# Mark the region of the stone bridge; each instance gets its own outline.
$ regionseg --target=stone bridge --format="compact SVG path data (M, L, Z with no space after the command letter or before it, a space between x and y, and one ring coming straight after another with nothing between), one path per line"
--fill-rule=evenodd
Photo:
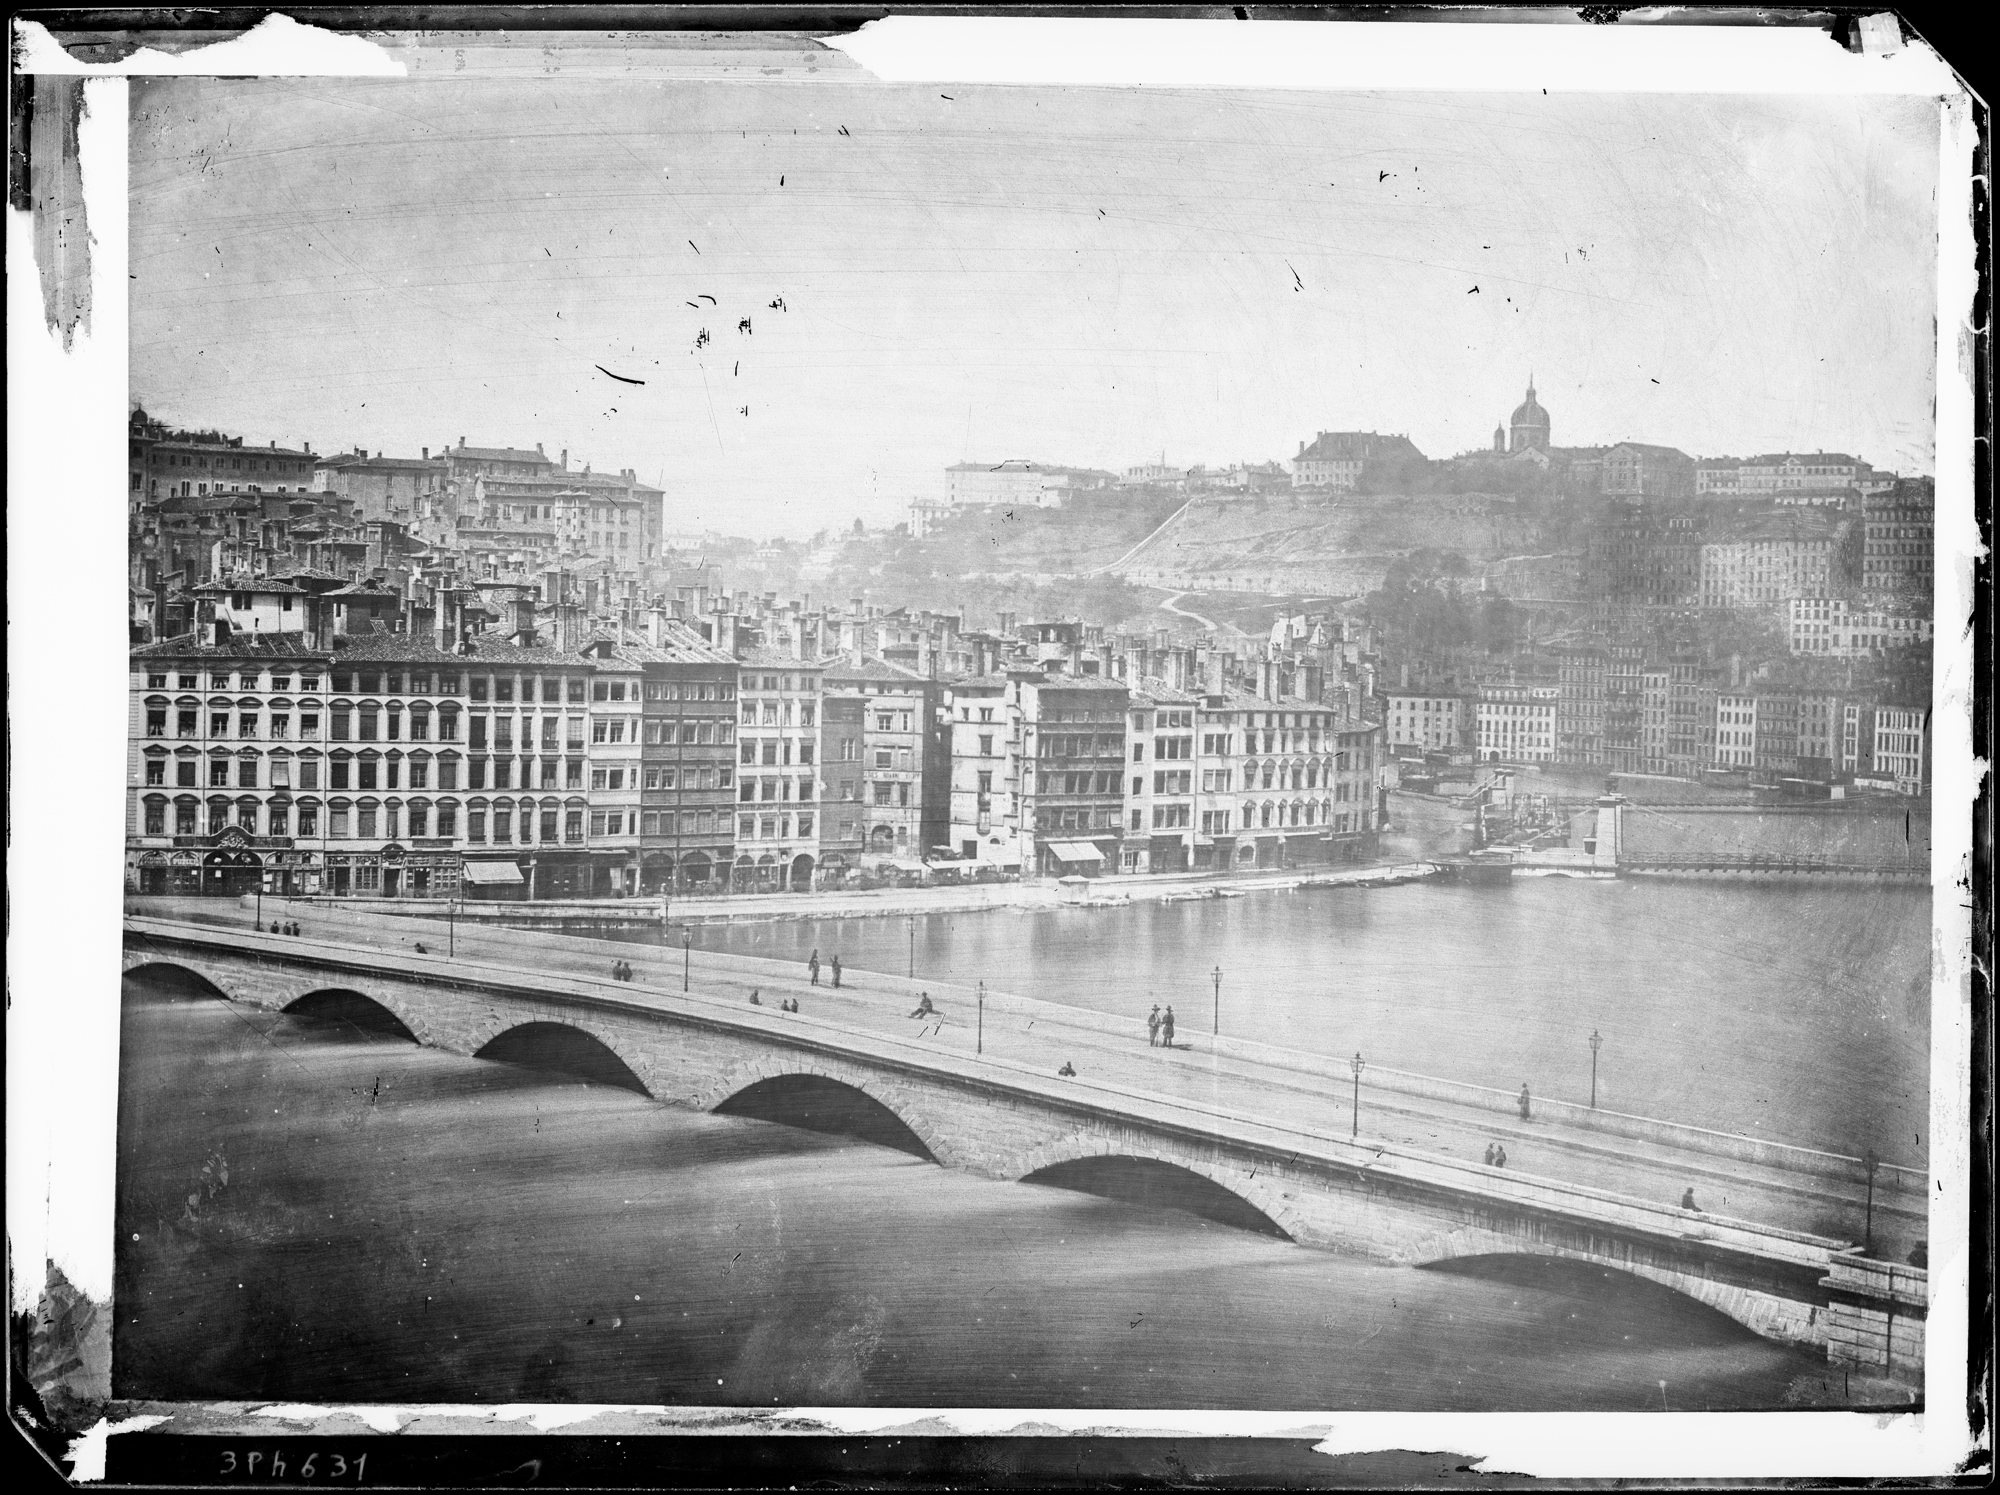
M584 1068L628 1084L659 1102L706 1110L753 1109L745 1100L778 1092L847 1117L842 1126L992 1179L1063 1183L1093 1191L1093 1175L1177 1177L1181 1202L1210 1195L1211 1213L1303 1243L1411 1266L1503 1254L1566 1257L1666 1285L1777 1341L1822 1347L1848 1363L1910 1373L1922 1364L1921 1273L1908 1268L1878 1298L1849 1243L1671 1208L1599 1190L1479 1167L1408 1149L1234 1115L1139 1091L1054 1077L1001 1059L941 1054L910 1041L792 1014L602 979L131 916L126 920L125 972L165 969L188 973L229 1000L274 1010L341 1005L397 1024L418 1042L462 1054Z

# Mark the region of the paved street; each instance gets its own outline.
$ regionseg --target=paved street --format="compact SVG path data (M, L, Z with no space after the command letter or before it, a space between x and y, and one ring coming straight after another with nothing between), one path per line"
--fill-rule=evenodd
M1148 1047L1141 1004L1126 1025L1115 1018L988 988L982 1012L974 989L848 968L837 992L826 968L817 987L798 964L704 952L700 928L688 952L578 937L396 918L333 906L264 900L264 916L296 920L308 937L381 948L409 948L422 941L433 956L453 947L458 959L607 977L613 960L629 960L636 979L617 993L642 999L648 990L679 995L685 965L693 993L746 1003L754 990L773 1015L780 999L797 998L803 1016L969 1058L983 1040L985 1055L1052 1075L1066 1062L1076 1069L1075 1084L1157 1096L1243 1120L1307 1129L1345 1139L1354 1121L1353 1079L1328 1058L1211 1041L1204 1013L1182 1011L1174 1049ZM1472 1163L1495 1141L1506 1149L1508 1171L1672 1205L1690 1188L1706 1213L1859 1242L1863 1239L1864 1190L1836 1180L1657 1143L1580 1131L1538 1116L1532 1121L1376 1087L1364 1072L1360 1089L1360 1137ZM1926 1232L1926 1219L1905 1200L1878 1198L1873 1212L1876 1252L1901 1261ZM208 899L138 899L132 911L204 924L249 928L252 910L233 902ZM910 1016L926 990L938 1012L924 1021Z

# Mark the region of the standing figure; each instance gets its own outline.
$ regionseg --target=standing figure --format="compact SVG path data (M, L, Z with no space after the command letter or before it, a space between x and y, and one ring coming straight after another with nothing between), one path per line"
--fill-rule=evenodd
M1162 1021L1159 1004L1154 1004L1147 1020L1147 1025L1149 1037L1149 1046L1157 1046L1159 1042L1159 1033Z
M1496 1144L1494 1151L1493 1166L1498 1167L1504 1167L1506 1163L1506 1153L1504 1147Z
M1172 1008L1170 1004L1166 1009L1161 1019L1161 1037L1163 1045L1172 1048L1174 1044L1175 1020Z
M1694 1192L1690 1186L1685 1190L1681 1204L1681 1208L1688 1211L1699 1212L1698 1206L1695 1200Z
M1530 1119L1531 1109L1529 1086L1524 1082L1521 1088L1518 1098L1518 1109L1520 1117L1524 1121Z
M840 958L836 953L831 960L831 984L834 989L840 989L842 982L842 963Z
M807 963L810 976L810 984L816 987L819 983L820 969L821 964L818 950L814 948Z
M1493 1167L1496 1149L1495 1143L1489 1142L1484 1150L1483 1162L1485 1166Z

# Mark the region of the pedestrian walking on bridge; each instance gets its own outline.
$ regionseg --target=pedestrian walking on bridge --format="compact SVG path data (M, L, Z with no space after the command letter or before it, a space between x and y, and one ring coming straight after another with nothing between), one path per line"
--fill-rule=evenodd
M836 953L831 960L831 986L835 989L840 989L842 984L842 963L840 958Z
M1531 1115L1531 1101L1529 1087L1525 1081L1521 1087L1518 1098L1518 1109L1520 1118L1524 1121L1529 1120Z
M1147 1019L1147 1025L1149 1037L1149 1046L1158 1046L1160 1029L1162 1022L1160 1007L1155 1003Z
M1163 1045L1170 1048L1174 1046L1175 1018L1170 1004L1165 1010L1160 1023L1161 1040Z
M807 963L810 976L810 985L817 986L819 982L821 964L818 950L814 948Z

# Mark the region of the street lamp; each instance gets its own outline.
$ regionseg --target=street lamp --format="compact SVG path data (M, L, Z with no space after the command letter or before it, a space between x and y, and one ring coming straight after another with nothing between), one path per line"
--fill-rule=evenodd
M1592 1053L1591 1090L1590 1107L1596 1109L1598 1053L1603 1043L1602 1035L1594 1029L1588 1040Z
M1358 1097L1359 1081L1366 1064L1358 1050L1350 1062L1353 1079L1353 1107L1351 1133L1351 1139L1358 1138Z
M985 990L983 981L979 981L977 988L977 1026L976 1053L983 1055L983 1011Z
M1867 1187L1864 1240L1864 1254L1872 1254L1872 1204L1875 1179L1880 1160L1872 1148L1865 1152L1863 1162L1867 1177Z
M910 979L914 979L914 948L916 933L916 919L912 917L908 920L909 934L909 956L908 975Z
M691 966L691 953L692 933L691 928L684 928L683 937L684 959L684 970L683 990L686 994L690 988Z
M457 894L455 890L452 897L448 902L448 958L455 958L455 915L457 899Z
M1211 973L1214 985L1214 1013L1212 1033L1219 1038L1219 992L1222 973L1218 964Z

